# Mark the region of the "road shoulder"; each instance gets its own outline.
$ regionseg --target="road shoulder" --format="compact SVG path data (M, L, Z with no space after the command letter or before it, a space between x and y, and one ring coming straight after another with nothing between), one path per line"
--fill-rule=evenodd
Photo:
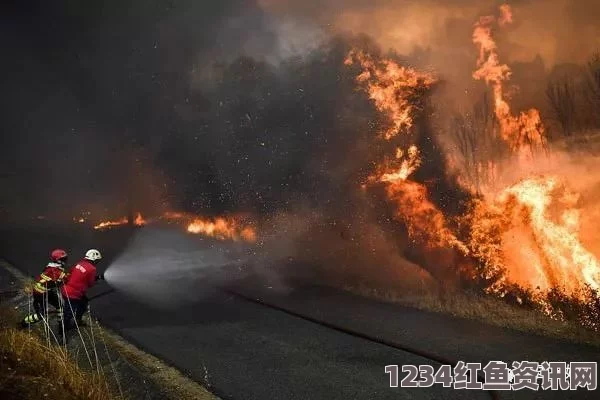
M91 323L92 329L86 328L85 334L80 338L76 337L69 343L68 347L76 358L81 368L89 370L94 369L102 371L114 388L114 392L126 398L161 399L187 399L220 400L206 388L157 358L143 351L126 340L121 336L94 321ZM0 259L0 305L12 308L19 313L26 312L28 300L22 289L28 278L7 261ZM91 361L84 350L84 343L87 348Z

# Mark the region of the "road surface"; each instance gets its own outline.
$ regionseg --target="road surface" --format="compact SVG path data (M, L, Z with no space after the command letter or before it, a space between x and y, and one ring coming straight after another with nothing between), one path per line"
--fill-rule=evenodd
M391 388L384 370L385 365L428 364L436 368L443 363L460 361L487 363L491 360L570 361L600 361L600 349L529 335L478 323L371 300L328 288L303 285L284 288L263 277L243 272L244 250L213 241L195 240L192 251L188 239L172 241L161 236L157 246L155 237L137 242L127 230L104 233L67 229L51 231L25 229L2 231L1 255L30 275L38 270L50 248L60 246L68 248L72 254L82 254L87 247L100 247L107 256L105 261L119 278L112 288L103 282L94 289L91 310L93 315L137 345L180 369L225 399L487 399L491 398L510 399L597 399L599 391L555 392L496 392L453 390L440 387L411 389ZM155 260L172 247L176 249L165 259ZM141 277L140 285L129 282L136 274ZM217 267L219 263L230 266Z

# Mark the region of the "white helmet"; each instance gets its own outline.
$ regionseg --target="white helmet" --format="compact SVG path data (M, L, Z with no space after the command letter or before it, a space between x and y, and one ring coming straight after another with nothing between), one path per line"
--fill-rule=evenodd
M101 253L97 250L95 249L91 249L87 251L84 258L91 261L96 261L101 259L102 257Z

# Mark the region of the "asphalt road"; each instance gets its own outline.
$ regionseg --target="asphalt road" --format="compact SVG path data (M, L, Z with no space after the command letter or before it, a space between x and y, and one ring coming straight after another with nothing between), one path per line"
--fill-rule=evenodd
M326 288L310 286L282 287L276 277L245 272L244 249L212 241L163 236L131 240L132 231L123 230L106 233L91 232L80 227L58 230L9 230L1 233L0 254L27 273L34 273L44 264L47 251L53 247L62 246L77 254L92 246L101 248L114 278L112 288L103 282L94 289L91 311L100 320L136 344L209 386L219 396L229 399L460 399L599 398L598 392L535 392L529 391L488 393L481 391L444 389L440 386L414 389L389 388L389 380L383 369L386 365L427 364L436 367L445 362L467 361L472 362L527 360L533 361L562 360L600 361L600 349L527 335L478 323L374 301ZM140 282L134 283L131 276L139 277Z

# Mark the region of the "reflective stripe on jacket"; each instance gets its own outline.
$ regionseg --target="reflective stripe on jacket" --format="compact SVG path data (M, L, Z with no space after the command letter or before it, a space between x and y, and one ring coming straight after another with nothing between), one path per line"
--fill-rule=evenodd
M39 275L34 284L34 290L39 293L44 294L50 288L56 287L60 283L64 280L66 275L63 268L62 264L58 263L50 262L45 268L41 274Z

